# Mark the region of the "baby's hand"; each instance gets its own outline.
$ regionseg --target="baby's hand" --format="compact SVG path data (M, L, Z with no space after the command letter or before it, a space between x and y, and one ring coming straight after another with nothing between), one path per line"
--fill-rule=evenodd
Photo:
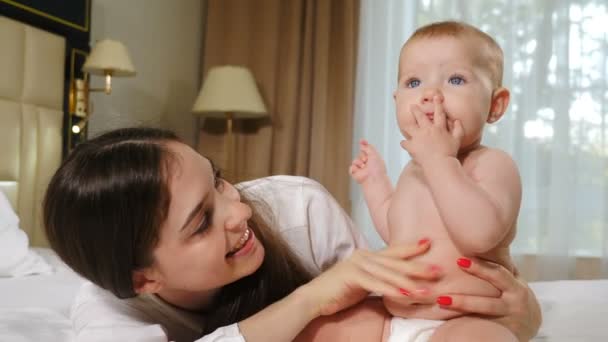
M382 176L386 174L386 169L385 164L376 149L365 140L360 140L360 152L357 158L353 160L349 169L349 172L351 176L357 183L362 184L368 179Z
M401 142L401 146L406 150L414 160L421 164L426 160L444 156L456 157L458 153L464 134L464 130L460 121L457 120L452 123L448 122L443 108L442 101L437 95L433 98L434 105L433 121L431 121L418 105L411 105L412 113L416 119L416 123L406 129L411 137L407 140Z

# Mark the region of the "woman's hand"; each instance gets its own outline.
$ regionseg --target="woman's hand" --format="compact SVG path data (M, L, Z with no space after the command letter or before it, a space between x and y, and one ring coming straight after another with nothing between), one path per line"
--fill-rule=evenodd
M472 258L468 268L466 261L458 264L464 271L489 282L502 292L501 296L497 298L454 294L445 296L451 298L451 304L443 306L450 309L477 314L500 324L512 331L520 341L528 341L536 335L542 321L540 306L535 295L525 282L511 273L503 266L476 258Z
M410 278L430 280L437 280L442 275L434 269L425 264L416 262L409 259L427 252L431 243L427 240L421 240L418 245L394 245L378 252L373 251L357 250L348 258L338 263L307 284L297 290L306 298L311 301L312 316L330 315L356 304L366 297L371 292L386 296L403 296L402 289L415 289L416 282Z
M441 275L435 269L426 265L409 259L427 252L431 243L425 240L416 245L395 245L380 251L357 250L349 257L339 262L308 283L298 288L291 294L239 323L240 330L247 341L293 341L300 332L312 321L323 315L331 315L352 306L366 298L371 291L381 295L403 296L399 288L414 289L415 282L410 278L437 280Z

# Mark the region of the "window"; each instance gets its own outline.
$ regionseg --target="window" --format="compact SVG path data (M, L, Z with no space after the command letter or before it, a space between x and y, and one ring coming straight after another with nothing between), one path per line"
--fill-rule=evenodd
M391 95L394 88L399 49L415 28L431 22L449 19L465 21L476 26L494 37L503 49L505 56L504 85L511 90L511 103L505 116L497 123L486 126L483 143L506 151L514 157L520 170L524 190L516 240L511 247L514 254L554 255L572 257L586 256L606 258L608 254L608 129L606 119L608 111L608 4L604 1L481 1L436 1L426 0L406 2L391 0L384 2L363 1L361 7L360 42L355 123L355 140L365 138L378 147L387 162L390 176L394 181L409 158L398 144L403 138L397 129ZM357 223L363 227L374 246L380 247L379 239L374 236L358 186L353 184L353 215ZM353 155L359 150L354 144ZM386 115L383 120L378 119L378 115Z

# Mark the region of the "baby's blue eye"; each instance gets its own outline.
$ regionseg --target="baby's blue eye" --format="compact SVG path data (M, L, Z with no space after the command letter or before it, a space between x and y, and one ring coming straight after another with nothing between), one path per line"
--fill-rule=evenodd
M462 77L458 76L454 76L450 78L448 82L451 84L456 85L461 85L465 83L465 81Z
M419 86L421 82L417 79L412 79L405 83L408 88L414 88Z

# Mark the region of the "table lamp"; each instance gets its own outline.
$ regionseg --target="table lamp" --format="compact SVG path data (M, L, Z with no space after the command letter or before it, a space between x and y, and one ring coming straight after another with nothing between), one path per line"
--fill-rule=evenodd
M233 150L233 120L240 119L261 118L267 116L266 108L259 92L254 78L251 72L247 68L240 66L218 66L210 69L203 83L202 87L194 104L192 111L204 117L222 118L227 120L227 128L226 141L228 157L227 171L234 173Z

